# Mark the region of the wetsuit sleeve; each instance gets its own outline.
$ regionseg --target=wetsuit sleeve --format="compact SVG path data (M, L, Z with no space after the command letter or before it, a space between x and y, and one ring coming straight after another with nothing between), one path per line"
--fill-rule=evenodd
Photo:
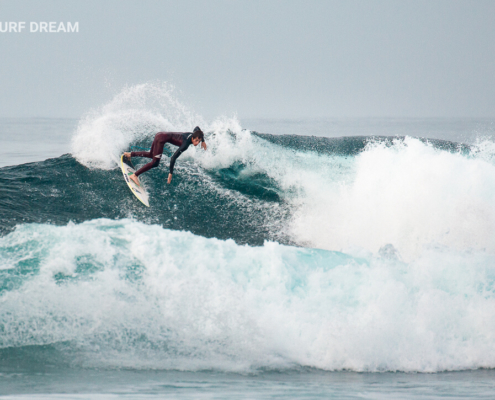
M170 174L173 174L173 171L176 159L190 146L189 140L184 140L182 144L176 151L171 158L170 163Z

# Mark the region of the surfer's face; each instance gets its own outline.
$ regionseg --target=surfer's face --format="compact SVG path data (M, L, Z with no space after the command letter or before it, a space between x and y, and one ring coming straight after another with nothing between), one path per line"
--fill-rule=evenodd
M201 141L200 138L192 138L192 144L195 146L197 146L200 142Z

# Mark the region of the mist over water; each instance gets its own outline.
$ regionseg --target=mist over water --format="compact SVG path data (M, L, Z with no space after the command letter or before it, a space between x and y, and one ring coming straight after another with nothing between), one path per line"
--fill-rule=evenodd
M495 283L495 170L493 141L483 136L466 144L406 136L361 136L337 138L262 134L247 129L233 116L207 121L176 100L173 89L165 84L146 84L128 88L107 104L88 113L79 123L72 141L72 154L45 161L2 168L0 206L1 233L0 242L0 349L15 358L21 354L37 363L50 358L57 366L86 367L233 371L242 372L299 370L310 367L324 370L433 372L494 367ZM150 208L145 210L126 188L115 160L132 146L150 147L156 131L190 131L198 124L206 133L207 151L192 147L178 159L172 185L166 185L171 147L167 149L159 166L142 176L150 195ZM135 165L148 161L135 158Z

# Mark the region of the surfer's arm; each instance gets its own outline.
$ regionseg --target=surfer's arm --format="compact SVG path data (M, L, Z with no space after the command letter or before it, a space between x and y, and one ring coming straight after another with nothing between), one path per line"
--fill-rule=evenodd
M180 148L176 150L176 151L171 158L170 163L169 171L169 175L172 175L173 173L174 168L176 160L182 153L182 145Z
M171 158L170 162L169 173L167 181L168 184L170 184L172 179L174 166L175 164L176 159L182 154L182 145L180 148L176 150L176 151Z
M168 183L170 183L172 179L173 172L176 160L182 153L184 151L189 147L190 143L187 142L189 141L184 141L182 144L176 151L171 158L170 163L169 172L169 176L167 182Z

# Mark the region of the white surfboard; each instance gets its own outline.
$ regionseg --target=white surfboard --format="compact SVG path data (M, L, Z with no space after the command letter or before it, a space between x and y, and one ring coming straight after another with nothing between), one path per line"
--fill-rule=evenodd
M132 192L145 206L149 207L148 194L146 190L143 186L140 181L140 186L136 185L129 177L131 175L135 173L132 163L129 161L124 161L124 155L122 155L120 160L121 168L125 180L128 186ZM139 182L139 177L138 180Z

